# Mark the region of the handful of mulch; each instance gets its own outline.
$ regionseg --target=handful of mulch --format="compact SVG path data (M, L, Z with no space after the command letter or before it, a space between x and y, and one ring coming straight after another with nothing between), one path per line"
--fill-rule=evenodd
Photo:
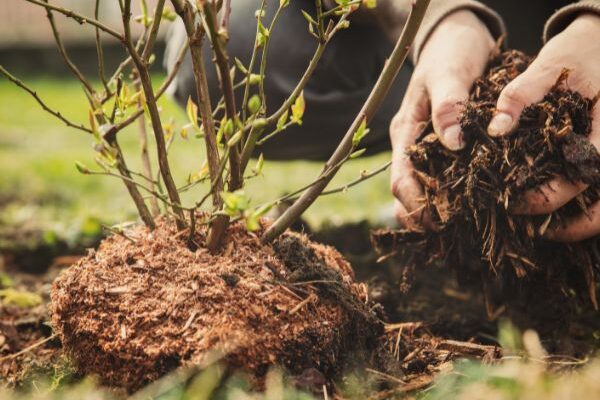
M558 293L586 293L597 310L595 275L600 274L600 255L595 238L574 244L550 242L541 238L547 229L564 223L574 216L586 212L588 207L600 198L600 156L587 138L591 130L591 111L599 97L589 99L569 89L565 83L569 71L564 71L542 102L525 107L515 132L509 137L497 139L487 136L487 127L493 115L498 96L504 87L527 68L532 59L515 50L492 56L485 75L476 81L460 121L467 143L464 151L452 152L442 146L430 125L423 132L416 145L408 150L425 193L425 206L434 220L441 228L439 232L379 231L374 233L374 241L381 252L399 255L405 264L412 267L439 262L456 269L461 280L482 282L487 295L499 287L505 297L515 289L524 290L524 281L542 282ZM585 182L591 186L560 209L548 215L534 216L511 215L510 209L526 191L536 188L559 176L573 182Z

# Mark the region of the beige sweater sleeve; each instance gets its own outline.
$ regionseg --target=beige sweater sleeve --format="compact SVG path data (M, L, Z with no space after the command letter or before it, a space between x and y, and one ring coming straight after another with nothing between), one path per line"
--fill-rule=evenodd
M577 16L583 12L592 12L600 15L600 0L583 0L562 8L557 11L546 23L544 29L543 38L545 42L566 28Z
M426 12L425 17L413 44L410 56L412 61L416 63L423 47L432 32L443 18L456 11L461 10L469 10L473 12L485 23L495 40L505 33L505 26L500 16L493 10L478 1L472 0L431 0L428 10Z

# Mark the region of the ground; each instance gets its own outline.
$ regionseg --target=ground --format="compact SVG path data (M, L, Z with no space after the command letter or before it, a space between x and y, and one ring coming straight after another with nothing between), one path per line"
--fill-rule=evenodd
M0 313L2 323L17 326L18 347L26 352L16 363L8 364L3 351L0 356L0 363L10 366L13 379L20 378L20 371L29 374L25 382L47 398L66 398L65 389L73 399L93 394L97 398L113 398L117 393L107 391L76 375L68 361L57 352L59 345L47 326L46 302L50 283L61 269L75 261L85 247L95 244L103 232L101 225L110 225L133 217L133 208L121 183L112 178L83 176L74 168L75 160L93 166L91 139L84 134L68 129L36 107L33 99L5 80L0 82L0 240L0 279L13 278L12 288L41 294L41 299L17 296L17 304L8 304L5 295ZM365 398L369 396L386 396L386 392L374 393L375 382L382 380L390 387L422 389L410 395L438 399L451 397L480 398L495 395L510 398L528 395L532 398L600 398L598 362L590 362L586 359L552 358L539 351L539 342L530 334L523 337L507 324L498 332L498 321L489 321L476 291L465 291L457 287L450 274L437 270L420 271L412 292L402 295L395 284L401 278L393 264L378 264L368 241L368 231L391 204L387 181L388 175L384 173L363 185L319 200L305 216L316 239L336 245L354 265L359 279L372 281L372 295L384 304L392 321L406 324L391 326L406 345L402 350L408 370L427 369L428 349L409 348L420 340L438 339L458 353L466 352L464 343L455 344L452 340L504 345L510 360L489 366L476 362L437 365L443 376L433 381L411 381L414 386L396 382L393 377L377 375L377 370L348 374L338 387L346 398ZM240 376L224 378L218 366L212 366L198 374L185 371L168 377L161 384L149 387L139 396L168 399L189 398L203 388L206 397L215 390L225 398L255 398ZM256 205L293 190L310 181L319 172L320 164L303 162L267 162L265 177L256 177L247 189ZM30 76L26 81L51 105L69 110L68 117L81 122L87 121L87 110L78 85L72 81ZM190 146L175 146L174 169L177 182L184 182L187 174L199 168L203 161L201 141L189 137ZM274 370L267 379L267 398L313 398L290 387L290 381ZM350 162L339 174L332 186L351 181L364 169L373 169L385 162L389 154ZM122 144L132 159L137 157L136 131L122 133ZM183 124L186 116L165 98L161 103L166 114L175 116L176 124ZM575 374L555 376L549 369L578 367L587 364ZM600 332L596 332L596 341L591 344L599 349ZM291 380L316 380L310 376L295 377ZM36 366L31 371L21 371L24 364ZM473 345L478 353L490 348ZM4 329L0 341L11 338ZM22 301L29 302L32 307L23 307ZM200 192L187 194L190 200ZM45 338L46 342L29 349Z

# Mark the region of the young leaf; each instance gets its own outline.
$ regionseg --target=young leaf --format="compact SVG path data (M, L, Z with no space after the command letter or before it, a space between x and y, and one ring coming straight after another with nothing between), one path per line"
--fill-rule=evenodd
M232 120L228 118L224 125L223 131L226 138L230 138L234 131L234 125Z
M235 59L234 57L235 66L244 74L248 74L248 71L241 61L236 57Z
M305 109L305 102L303 94L303 92L301 92L299 96L296 99L294 103L291 107L292 116L291 117L291 121L299 125L302 125L302 119Z
M250 202L248 198L245 194L243 190L238 190L234 192L222 192L221 195L224 202L225 207L224 209L225 213L231 216L234 216L244 212L249 206Z
M93 111L90 109L88 113L88 116L90 125L90 129L91 129L93 134L98 140L100 136L98 128L98 123L95 116Z
M262 79L260 75L258 74L250 74L249 79L250 86L251 85L257 85L261 83Z
M370 131L366 126L366 118L363 118L360 125L356 131L353 136L352 143L353 148L355 148L369 132Z
M260 97L256 94L255 93L248 101L248 110L251 114L255 114L259 111L261 106L261 102Z
M280 0L280 7L283 8L287 7L289 4L290 0Z
M186 112L189 120L195 128L198 128L198 109L197 105L193 102L191 96L188 99L186 108Z
M78 161L76 161L75 165L78 171L83 174L89 174L90 172L89 168L82 163Z
M369 9L376 8L377 4L377 0L362 0L362 5Z
M352 153L349 157L349 159L354 159L360 157L366 150L366 148L362 148Z
M253 212L246 216L246 226L247 230L251 231L255 231L260 229L260 218L266 214L274 205L270 203L257 208Z
M283 129L288 118L289 114L288 110L285 110L283 114L280 117L277 122L276 128L278 129L276 130L281 130Z
M315 26L317 23L312 17L312 16L305 11L303 10L301 10L301 12L306 21L309 23L309 26L314 24Z
M242 137L243 133L243 131L238 131L228 140L227 145L228 147L232 147L240 141Z
M148 14L148 10L147 5L145 0L141 0L141 6L142 16L141 21L144 27L148 27L150 23L149 21Z
M254 168L254 173L258 175L261 174L264 166L264 157L262 153L261 153L258 158L257 162Z

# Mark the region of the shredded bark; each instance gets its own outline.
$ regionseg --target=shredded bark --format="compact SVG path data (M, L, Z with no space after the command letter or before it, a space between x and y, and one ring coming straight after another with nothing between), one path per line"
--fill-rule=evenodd
M217 354L229 367L250 370L259 380L273 363L285 366L293 375L314 367L330 379L340 373L347 358L375 346L383 328L367 301L366 287L355 283L351 267L334 248L311 243L304 235L287 233L272 247L261 244L257 236L247 232L241 224L233 225L228 231L223 252L213 255L204 246L204 233L200 228L194 241L200 245L196 251L188 249L186 235L178 235L174 224L162 219L151 233L143 227L135 227L126 235L135 242L120 236L112 236L58 278L53 285L51 311L53 324L65 348L74 359L83 373L98 375L105 383L134 390L179 366L200 365Z
M444 149L429 125L408 153L416 169L415 175L424 187L426 209L440 228L439 232L379 231L374 234L375 243L383 254L394 252L412 267L440 262L455 269L463 282L475 281L483 285L488 301L488 312L494 314L493 299L498 295L507 300L517 292L527 291L525 281L544 281L558 297L567 297L574 291L587 297L597 309L595 276L600 272L600 255L595 238L576 244L563 244L546 241L541 237L548 228L560 226L574 216L586 213L588 207L600 198L600 155L587 139L591 129L591 112L598 98L588 99L567 87L568 70L563 72L554 86L542 101L525 108L514 133L506 138L494 139L487 135L487 127L493 115L498 96L504 87L527 68L532 59L517 51L510 51L492 56L486 73L474 85L460 120L467 144L464 151L454 152ZM550 215L532 216L518 216L509 212L526 191L537 188L557 177L563 177L572 182L584 182L591 186L566 205Z

